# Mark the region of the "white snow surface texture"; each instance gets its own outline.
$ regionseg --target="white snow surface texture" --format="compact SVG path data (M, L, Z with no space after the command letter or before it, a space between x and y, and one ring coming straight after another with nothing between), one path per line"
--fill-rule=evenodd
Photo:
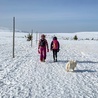
M50 49L50 44L52 40L52 36L56 35L57 36L60 43L60 50L58 53L58 62L53 62L52 50L51 52L50 50L47 54L46 62L40 62L39 58L38 49L38 42L36 42L36 35L34 32L33 37L33 44L31 48L31 42L26 40L25 36L28 33L17 33L16 31L15 38L15 58L12 57L13 44L12 40L13 40L12 34L13 35L11 31L5 31L1 30L0 33L0 98L98 98L98 32L89 32L69 33L60 33L56 34L50 33L46 34L46 38L48 42ZM75 60L77 61L77 65L74 72L66 72L65 68L66 64L69 60ZM77 41L71 39L75 35L79 36ZM70 40L65 40L66 38L67 36ZM85 40L85 38L89 38L89 40ZM96 40L91 40L91 38L93 38ZM38 39L39 41L39 36Z

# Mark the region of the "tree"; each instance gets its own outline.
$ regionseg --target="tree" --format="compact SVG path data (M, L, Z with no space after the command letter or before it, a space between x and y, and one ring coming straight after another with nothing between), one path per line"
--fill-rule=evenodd
M78 38L76 34L73 39L76 40L78 40Z
M27 41L31 41L33 37L32 34L29 33L27 37Z

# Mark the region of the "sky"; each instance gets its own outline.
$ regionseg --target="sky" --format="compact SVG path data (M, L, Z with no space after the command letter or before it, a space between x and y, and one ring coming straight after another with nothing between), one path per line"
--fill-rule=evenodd
M12 21L14 16L15 18L16 24L16 28L20 30L29 31L29 32L33 30L35 32L43 32L47 33L51 32L55 33L66 32L66 33L71 32L75 32L92 31L98 31L98 0L0 0L0 27L3 27L12 28L13 23Z

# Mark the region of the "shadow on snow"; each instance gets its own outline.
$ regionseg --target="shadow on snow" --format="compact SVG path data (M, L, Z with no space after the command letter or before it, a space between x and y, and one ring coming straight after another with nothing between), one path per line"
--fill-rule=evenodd
M90 61L77 61L77 63L98 63L98 62Z
M74 70L74 72L81 72L79 73L87 72L91 72L89 73L94 72L98 72L94 70Z

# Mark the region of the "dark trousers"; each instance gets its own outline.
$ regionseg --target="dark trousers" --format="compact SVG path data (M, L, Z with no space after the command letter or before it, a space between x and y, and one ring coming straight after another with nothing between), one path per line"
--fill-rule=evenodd
M53 48L53 59L57 61L57 49L54 50Z

